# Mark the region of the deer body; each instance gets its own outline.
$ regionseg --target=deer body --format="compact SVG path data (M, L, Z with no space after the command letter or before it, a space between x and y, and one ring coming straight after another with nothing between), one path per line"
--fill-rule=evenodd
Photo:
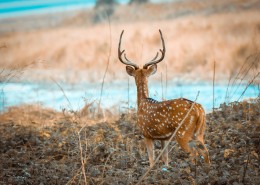
M163 148L184 118L185 119L182 125L179 129L176 135L176 140L184 151L190 154L193 159L198 153L202 155L206 163L210 163L208 151L204 144L204 133L206 125L205 118L205 112L201 105L184 98L169 100L160 102L153 99L149 98L148 87L148 77L156 72L158 63L164 58L165 51L164 41L160 30L161 37L163 44L163 50L160 50L162 57L157 61L158 52L155 58L141 69L135 64L128 60L124 54L125 62L121 56L125 52L120 50L121 44L121 40L123 32L121 33L118 52L119 58L121 62L127 65L126 68L127 73L135 78L137 89L137 101L138 105L137 120L137 124L144 137L144 140L147 148L150 166L153 166L154 162L154 151L153 140L161 140L162 146ZM166 149L161 157L167 166L168 164L168 150ZM186 116L193 104L194 105L190 113Z
M146 138L163 140L168 140L171 136L180 123L184 118L186 114L192 106L193 102L186 99L178 99L160 102L149 98L144 99L139 107L137 115L138 115L138 125L142 133ZM204 116L204 111L197 107L201 107L199 104L195 105L195 109L191 111L182 126L177 133L177 137L181 138L188 137L192 136L192 133L195 133L195 128L199 131L201 129L193 126L192 123L197 122L201 112Z

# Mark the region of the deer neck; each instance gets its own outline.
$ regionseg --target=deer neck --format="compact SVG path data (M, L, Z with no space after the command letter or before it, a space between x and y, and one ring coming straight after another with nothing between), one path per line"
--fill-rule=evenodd
M148 89L148 85L147 81L144 81L137 83L137 96L138 108L142 100L148 98L149 96Z

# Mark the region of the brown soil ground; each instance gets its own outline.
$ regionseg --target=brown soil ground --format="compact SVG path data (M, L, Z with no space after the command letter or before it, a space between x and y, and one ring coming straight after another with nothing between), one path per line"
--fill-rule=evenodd
M0 116L0 163L1 167L0 176L0 184L84 184L85 180L89 184L135 184L146 171L149 165L146 150L142 138L136 126L136 114L123 114L118 118L103 120L90 120L74 112L65 111L61 113L35 106L12 107ZM154 167L142 184L195 184L230 184L234 185L245 184L256 185L260 184L259 164L260 150L260 139L259 135L260 129L260 100L256 99L247 102L233 103L228 106L223 106L213 114L207 114L207 127L205 135L206 142L211 158L212 164L208 172L202 160L198 159L197 165L193 165L188 157L175 142L171 142L170 161L170 166L167 171L163 170L162 160ZM158 155L160 144L156 142L156 154ZM81 167L84 167L85 179Z

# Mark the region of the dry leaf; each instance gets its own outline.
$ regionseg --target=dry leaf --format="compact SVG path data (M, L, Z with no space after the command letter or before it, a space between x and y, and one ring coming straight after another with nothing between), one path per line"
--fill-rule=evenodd
M50 138L50 136L51 136L49 132L44 131L42 132L41 133L42 138L43 137Z
M229 156L230 154L234 152L236 152L232 149L225 149L224 154L224 158L230 157Z
M253 151L250 153L258 159L259 158L258 154L254 151Z

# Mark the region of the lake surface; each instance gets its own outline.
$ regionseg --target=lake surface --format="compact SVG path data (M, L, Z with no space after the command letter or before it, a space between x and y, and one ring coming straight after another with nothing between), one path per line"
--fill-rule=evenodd
M9 106L17 106L23 104L38 104L58 110L64 108L76 110L80 110L84 106L85 102L88 103L94 101L99 101L101 88L101 84L78 84L74 85L61 83L58 85L54 83L43 84L35 83L5 83L0 85L0 111L6 110ZM192 100L196 98L198 91L200 92L197 102L203 105L207 112L211 112L213 105L213 91L212 84L205 83L193 84L186 84L182 85L169 82L167 89L159 83L154 82L149 84L149 93L151 97L157 100L162 100L162 95L164 99L172 99L182 97ZM136 108L136 88L134 82L130 81L129 88L127 82L122 82L106 84L105 82L101 104L103 108L108 108L114 106L118 106L122 110L127 110L128 106L128 98L130 108ZM229 102L240 100L247 98L257 98L259 91L258 87L252 85L246 88L246 84L242 85L229 87L228 96L226 99L227 89L227 85L215 85L215 108L217 107L226 100ZM245 90L244 96L241 96Z
M89 8L94 7L96 0L0 0L0 18L11 17L17 16L24 15L39 13L55 13L55 12L71 10ZM121 3L125 3L128 1L124 0L120 0Z
M94 7L96 3L96 0L0 0L0 18L12 17L17 16L32 14L39 13L54 13L60 11L74 10L88 8ZM168 2L172 0L153 0L151 2L155 3L164 2ZM121 4L125 4L129 2L131 0L117 0L117 2Z

